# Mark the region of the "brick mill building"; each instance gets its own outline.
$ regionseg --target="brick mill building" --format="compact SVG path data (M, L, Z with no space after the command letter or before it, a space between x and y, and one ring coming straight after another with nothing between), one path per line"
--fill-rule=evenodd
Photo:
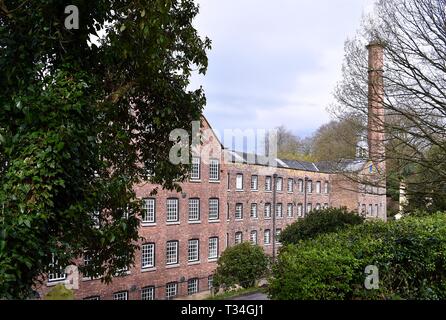
M135 186L136 195L144 202L142 218L139 234L145 240L140 243L141 248L136 254L135 263L125 274L115 277L111 284L105 285L98 279L85 278L79 275L75 278L75 299L165 299L195 297L200 293L208 293L212 283L212 275L217 265L217 260L226 247L249 240L263 247L266 253L272 254L278 234L288 225L303 217L312 210L329 207L345 207L369 218L386 220L386 201L384 153L384 136L383 129L384 113L381 101L383 97L383 46L374 42L369 47L369 100L368 153L358 152L358 159L327 163L314 163L274 159L267 164L262 157L226 150L212 132L209 124L204 117L201 121L201 128L211 133L201 148L206 149L205 159L202 150L195 150L190 180L182 184L182 192L159 190L155 197L150 194L158 186L147 183ZM73 278L67 281L67 274L63 271L59 274L49 274L49 281L38 290L42 295L59 282L73 287ZM366 177L369 184L361 182L353 177Z

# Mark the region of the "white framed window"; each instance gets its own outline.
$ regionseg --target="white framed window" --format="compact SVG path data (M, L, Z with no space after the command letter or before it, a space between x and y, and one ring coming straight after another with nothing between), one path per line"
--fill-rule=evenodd
M61 267L58 263L58 261L53 254L51 258L51 263L49 264L49 268L50 272L48 274L48 282L62 281L66 279L66 277L65 268Z
M308 203L307 206L307 212L305 213L310 213L312 210L312 203Z
M371 203L369 206L368 213L371 217L373 214L373 206Z
M252 244L256 245L258 242L257 236L257 232L258 231L255 230L251 231L250 236L250 240Z
M377 218L379 215L379 206L377 203L375 206L375 212Z
M269 229L266 229L264 232L264 244L267 245L271 243L271 233Z
M153 243L147 243L142 245L141 250L141 268L144 269L149 268L153 268L155 265L155 244Z
M303 204L301 203L300 202L297 206L297 215L300 217L304 216L303 215Z
M177 198L169 198L171 199L167 199L167 222L178 222L179 220L179 215L178 211L179 201Z
M209 275L208 278L208 289L211 290L213 289L213 275Z
M321 210L321 204L319 203L317 203L315 209L317 210Z
M217 159L210 159L209 168L209 179L212 181L219 181L220 179L220 161Z
M291 203L287 204L287 216L291 218L292 216L293 218L293 205L294 204Z
M326 209L330 208L329 207L329 204L328 203L324 203L324 204L323 208Z
M287 181L287 191L290 193L294 192L293 191L294 184L294 180L291 178L290 177Z
M199 283L199 279L195 278L188 280L188 295L192 295L198 293Z
M199 261L199 240L197 239L192 239L188 241L188 262L195 262Z
M271 203L265 203L264 210L264 218L268 219L271 218Z
M193 198L189 199L189 212L188 217L189 221L200 221L200 199L196 198Z
M278 177L276 181L276 191L283 191L283 178L279 177Z
M277 227L275 237L276 243L280 243L280 235L282 231L282 229L278 228Z
M211 237L210 239L209 237L208 254L208 259L217 259L218 257L218 237Z
M318 181L316 183L316 193L319 194L322 192L321 187L321 183L322 182Z
M271 176L266 176L265 179L265 191L272 191L272 180Z
M243 190L243 174L237 174L236 177L236 190Z
M178 290L178 286L177 282L172 282L167 284L166 285L166 299L172 299L176 297L177 295Z
M235 209L236 209L235 212L235 219L238 220L242 220L243 218L243 204L241 203L237 203Z
M255 191L258 190L258 176L256 175L252 175L251 178L251 190Z
M278 203L277 205L276 203L276 217L280 217L279 218L283 217L283 212L282 203Z
M307 193L311 194L313 191L313 184L312 180L308 180L307 183Z
M212 198L210 199L209 200L209 220L218 220L219 218L219 199L217 198Z
M329 193L329 183L327 180L324 184L324 193L327 194Z
M155 298L155 287L153 286L148 286L150 287L145 287L141 289L141 300L154 300Z
M113 295L113 300L128 300L128 292L126 291L121 291L119 292L115 292Z
M253 218L258 218L257 205L257 203L253 203L251 204L250 217Z
M298 192L303 193L304 191L304 181L301 179L299 179L298 182Z
M200 180L200 175L201 159L198 157L192 157L191 177L191 180Z
M178 252L179 242L177 241L168 241L166 244L166 263L167 265L178 264Z
M88 296L90 297L83 298L83 300L100 300L100 296Z
M142 210L142 223L155 223L156 219L156 206L155 199L151 198L146 198L148 199L143 199Z
M241 232L236 232L235 235L235 244L241 244L243 241L243 233Z

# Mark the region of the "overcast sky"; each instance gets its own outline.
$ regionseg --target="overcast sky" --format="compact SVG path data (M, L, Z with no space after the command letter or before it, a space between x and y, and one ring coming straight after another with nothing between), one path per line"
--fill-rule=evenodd
M204 113L213 127L221 132L225 129L270 129L283 124L301 137L307 136L314 132L320 125L329 121L331 117L325 109L333 100L332 94L336 83L340 78L344 51L344 41L349 37L353 37L360 25L362 15L371 10L374 0L280 0L276 1L264 0L198 0L200 7L200 13L195 22L200 34L208 36L212 41L212 49L209 53L209 67L206 76L193 79L193 86L203 85L207 98L207 104Z

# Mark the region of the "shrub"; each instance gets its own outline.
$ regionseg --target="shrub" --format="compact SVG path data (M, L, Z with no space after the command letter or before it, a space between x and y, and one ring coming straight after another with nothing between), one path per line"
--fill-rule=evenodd
M381 222L369 222L335 233L321 235L313 239L286 246L280 252L277 263L273 268L273 276L270 281L270 296L275 299L446 299L446 214L437 214L432 216L422 217L411 217L387 223ZM365 269L369 265L376 265L379 271L379 289L369 290L364 289Z
M284 245L289 244L296 244L301 240L311 239L321 234L339 231L351 225L357 225L363 223L364 218L354 212L350 212L345 208L331 208L327 209L313 211L306 216L303 220L299 220L284 229L280 236L280 240Z
M72 290L68 289L62 284L59 284L54 287L45 295L44 299L47 300L73 300L74 298L74 294Z
M231 247L230 247L224 251L218 261L218 266L214 275L214 284L217 288L221 286L228 287L239 285L245 288L249 288L254 286L256 281L263 277L267 272L269 264L269 259L265 254L263 250L260 246L254 245L247 242Z

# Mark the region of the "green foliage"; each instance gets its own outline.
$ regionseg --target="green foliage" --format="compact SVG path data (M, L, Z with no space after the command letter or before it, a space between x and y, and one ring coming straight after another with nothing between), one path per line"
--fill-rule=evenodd
M224 251L218 261L218 266L214 275L214 285L217 287L224 287L228 288L238 284L244 288L252 288L255 284L256 280L258 280L267 273L269 264L269 259L265 254L260 246L250 244L249 242L246 242L229 248Z
M364 218L354 212L350 212L345 208L329 208L327 209L317 210L311 211L304 219L299 220L288 226L283 230L280 236L280 241L284 244L296 244L301 240L311 239L321 234L339 231L351 225L357 225L363 223Z
M205 99L202 89L190 92L187 88L192 69L204 73L207 66L206 50L210 47L210 41L199 37L191 22L199 10L192 0L92 1L79 0L69 1L40 0L36 1L8 0L0 3L0 143L0 298L26 298L41 274L48 272L52 256L56 257L60 266L70 265L87 250L93 262L87 267L79 266L82 273L89 275L100 275L107 283L118 270L132 263L137 242L140 207L132 188L135 184L148 179L169 189L177 189L179 181L185 178L189 169L187 165L175 166L169 162L169 153L174 142L169 140L169 133L176 128L190 129L190 122L200 118ZM76 5L80 12L80 29L68 31L64 25L66 5ZM106 30L98 44L91 44L89 39L100 30Z
M270 282L270 295L275 299L446 299L446 214L440 213L435 215L420 217L411 217L387 223L381 222L369 222L335 233L322 235L312 240L302 241L296 245L289 245L281 250L277 264L273 269L273 277ZM379 289L369 290L364 289L365 269L369 265L376 265L379 271Z
M74 294L72 290L68 289L62 284L59 284L54 287L45 295L44 300L74 300Z

